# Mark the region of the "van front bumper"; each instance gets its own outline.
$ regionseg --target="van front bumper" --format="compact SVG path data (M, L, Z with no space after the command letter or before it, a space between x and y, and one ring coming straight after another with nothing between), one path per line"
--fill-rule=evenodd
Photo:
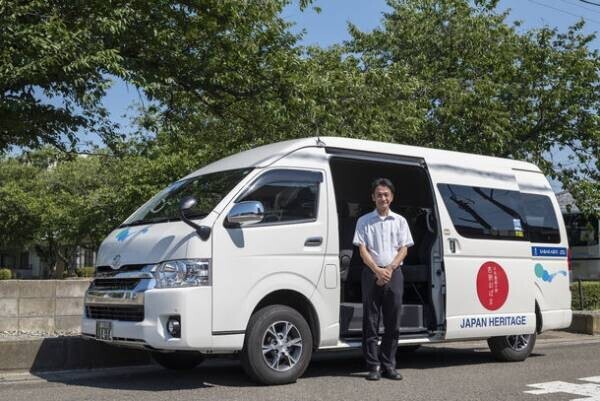
M203 352L212 352L213 345L211 329L212 315L212 307L211 303L212 287L189 287L187 288L161 289L152 289L119 297L108 295L103 296L99 293L88 290L85 301L86 310L82 319L82 336L89 338L96 338L96 327L98 320L111 321L111 343L132 347L142 347L163 350L193 350ZM89 317L88 308L93 306L122 307L135 306L139 309L143 307L143 321L126 321L102 317L97 319ZM172 336L167 332L166 325L169 317L179 316L181 324L181 336L177 338Z

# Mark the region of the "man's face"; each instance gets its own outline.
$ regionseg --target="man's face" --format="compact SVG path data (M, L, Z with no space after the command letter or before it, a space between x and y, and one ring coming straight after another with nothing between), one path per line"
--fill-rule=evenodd
M393 195L390 189L386 186L381 185L376 187L372 195L372 199L374 202L378 210L387 210L390 206L393 200Z

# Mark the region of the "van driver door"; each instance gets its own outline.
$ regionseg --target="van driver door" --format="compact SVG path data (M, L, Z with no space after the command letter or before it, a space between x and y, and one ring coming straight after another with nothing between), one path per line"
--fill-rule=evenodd
M213 244L213 314L212 318L213 335L243 334L252 311L265 296L279 290L296 291L309 300L314 292L323 268L327 237L327 197L324 173L317 170L282 168L274 168L263 172L220 215L215 225ZM241 226L228 225L227 215L234 205L245 201L261 202L264 209L263 221Z

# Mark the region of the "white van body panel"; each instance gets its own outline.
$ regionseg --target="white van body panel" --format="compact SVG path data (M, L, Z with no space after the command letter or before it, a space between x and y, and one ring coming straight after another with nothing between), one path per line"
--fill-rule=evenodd
M314 139L299 139L286 141L265 145L232 155L216 161L205 166L183 178L184 179L215 172L250 167L261 168L269 166L278 160L290 153L295 152L304 147L315 147L315 143Z
M551 201L558 224L560 235L560 242L553 244L531 242L531 264L528 269L530 277L534 280L536 292L536 300L542 316L542 331L568 327L572 320L571 298L568 262L568 247L566 230L557 200L546 178L541 173L521 170L515 171L521 192L547 196ZM546 251L546 257L539 251Z
M440 164L434 163L429 165L431 177L434 183L442 231L446 285L446 339L496 336L510 334L527 334L535 331L535 317L533 283L529 274L530 254L529 241L492 240L467 238L460 235L455 228L439 190L437 184L451 184L519 191L512 169L502 166L495 166L490 163L481 164L471 167L467 164L455 166L448 163ZM479 293L483 283L477 281L481 274L488 276L487 268L495 270L489 272L490 279L497 279L496 274L505 274L508 281L508 295L501 305L489 305L481 299ZM451 251L451 241L456 245L456 251ZM498 294L492 294L497 300Z
M102 243L98 252L96 264L100 266L114 266L155 264L166 260L181 259L191 257L210 258L211 254L210 243L201 241L195 231L188 225L180 221L155 224L139 225L115 229ZM214 212L200 220L197 220L198 224L212 226L217 216Z
M237 332L244 332L252 313L261 300L270 294L282 290L294 291L311 300L319 282L323 271L328 232L328 188L331 184L324 170L326 158L320 157L322 165L318 165L318 155L323 153L322 149L313 148L291 157L287 157L272 165L256 172L255 178L271 170L289 169L320 172L323 176L323 181L320 186L318 216L314 222L283 224L269 224L238 228L226 228L224 222L233 202L226 207L217 220L213 232L213 262L218 268L213 270L213 305L216 310L213 314L212 329L214 334ZM304 247L307 238L322 237L323 243L317 247ZM318 296L312 300L319 316L321 311L327 310L328 306L324 305Z

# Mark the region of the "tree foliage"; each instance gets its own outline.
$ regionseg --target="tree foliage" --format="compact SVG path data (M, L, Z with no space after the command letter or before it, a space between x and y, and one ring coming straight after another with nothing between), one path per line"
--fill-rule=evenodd
M434 0L390 0L391 11L385 15L383 26L369 33L360 32L356 27L351 27L352 39L348 45L351 52L360 54L364 71L380 70L383 74L402 65L416 82L415 100L422 112L418 135L406 139L418 145L529 160L540 166L548 176L560 179L576 196L582 192L577 189L578 184L597 189L584 193L596 196L591 202L598 206L598 168L594 164L599 158L600 133L598 112L600 104L599 78L600 54L588 47L594 36L582 34L583 22L573 25L565 34L547 27L520 34L518 26L509 26L505 21L507 14L495 11L496 1ZM381 96L372 113L386 112L395 100ZM562 160L552 160L552 154L562 149ZM578 201L590 203L590 199L580 197ZM398 127L388 126L387 130L394 131ZM575 163L565 163L565 159L573 159Z
M302 47L281 14L290 0L92 1L36 0L24 2L0 1L0 151L12 145L36 148L46 143L65 148L76 143L84 130L100 133L111 147L96 150L97 157L77 157L45 148L0 161L0 246L34 242L52 264L77 246L93 247L140 204L172 181L217 158L261 144L319 134L355 137L529 160L539 165L548 176L560 179L586 213L599 213L599 156L600 54L589 49L593 36L583 34L583 21L563 33L549 27L528 31L506 22L507 14L496 11L496 0L389 0L390 11L383 16L381 26L369 33L350 25L351 40L328 48ZM120 131L108 118L101 102L111 79L117 77L142 90L148 100L138 116L139 131L126 141L114 142ZM311 0L302 0L299 7L307 7Z
M34 245L38 254L52 267L61 262L73 272L74 267L71 262L78 248L96 249L107 234L126 219L135 209L170 182L184 175L191 169L199 167L198 162L183 153L164 153L157 150L151 150L141 157L135 150L118 158L108 152L97 156L66 157L59 152L47 148L25 154L17 158L6 158L0 161L0 248L28 245Z
M26 147L38 147L46 143L62 147L68 144L76 144L81 129L94 131L108 138L115 134L114 125L108 119L101 101L110 83L107 74L124 77L125 73L121 65L122 58L114 47L106 46L105 38L121 32L123 16L120 8L113 8L111 2L88 1L33 0L25 2L17 1L0 1L0 151L11 145Z
M118 130L109 120L101 102L113 77L117 77L141 89L151 100L157 99L164 111L165 123L176 117L184 119L191 113L207 116L219 116L222 110L243 99L256 99L282 91L277 78L285 76L291 50L297 38L288 32L289 24L279 16L287 0L242 1L238 0L149 1L135 0L111 1L34 0L26 2L0 1L0 130L0 151L10 145L34 147L47 143L62 147L76 144L83 130L97 132L106 139L113 139ZM299 7L306 7L310 1L302 0Z

